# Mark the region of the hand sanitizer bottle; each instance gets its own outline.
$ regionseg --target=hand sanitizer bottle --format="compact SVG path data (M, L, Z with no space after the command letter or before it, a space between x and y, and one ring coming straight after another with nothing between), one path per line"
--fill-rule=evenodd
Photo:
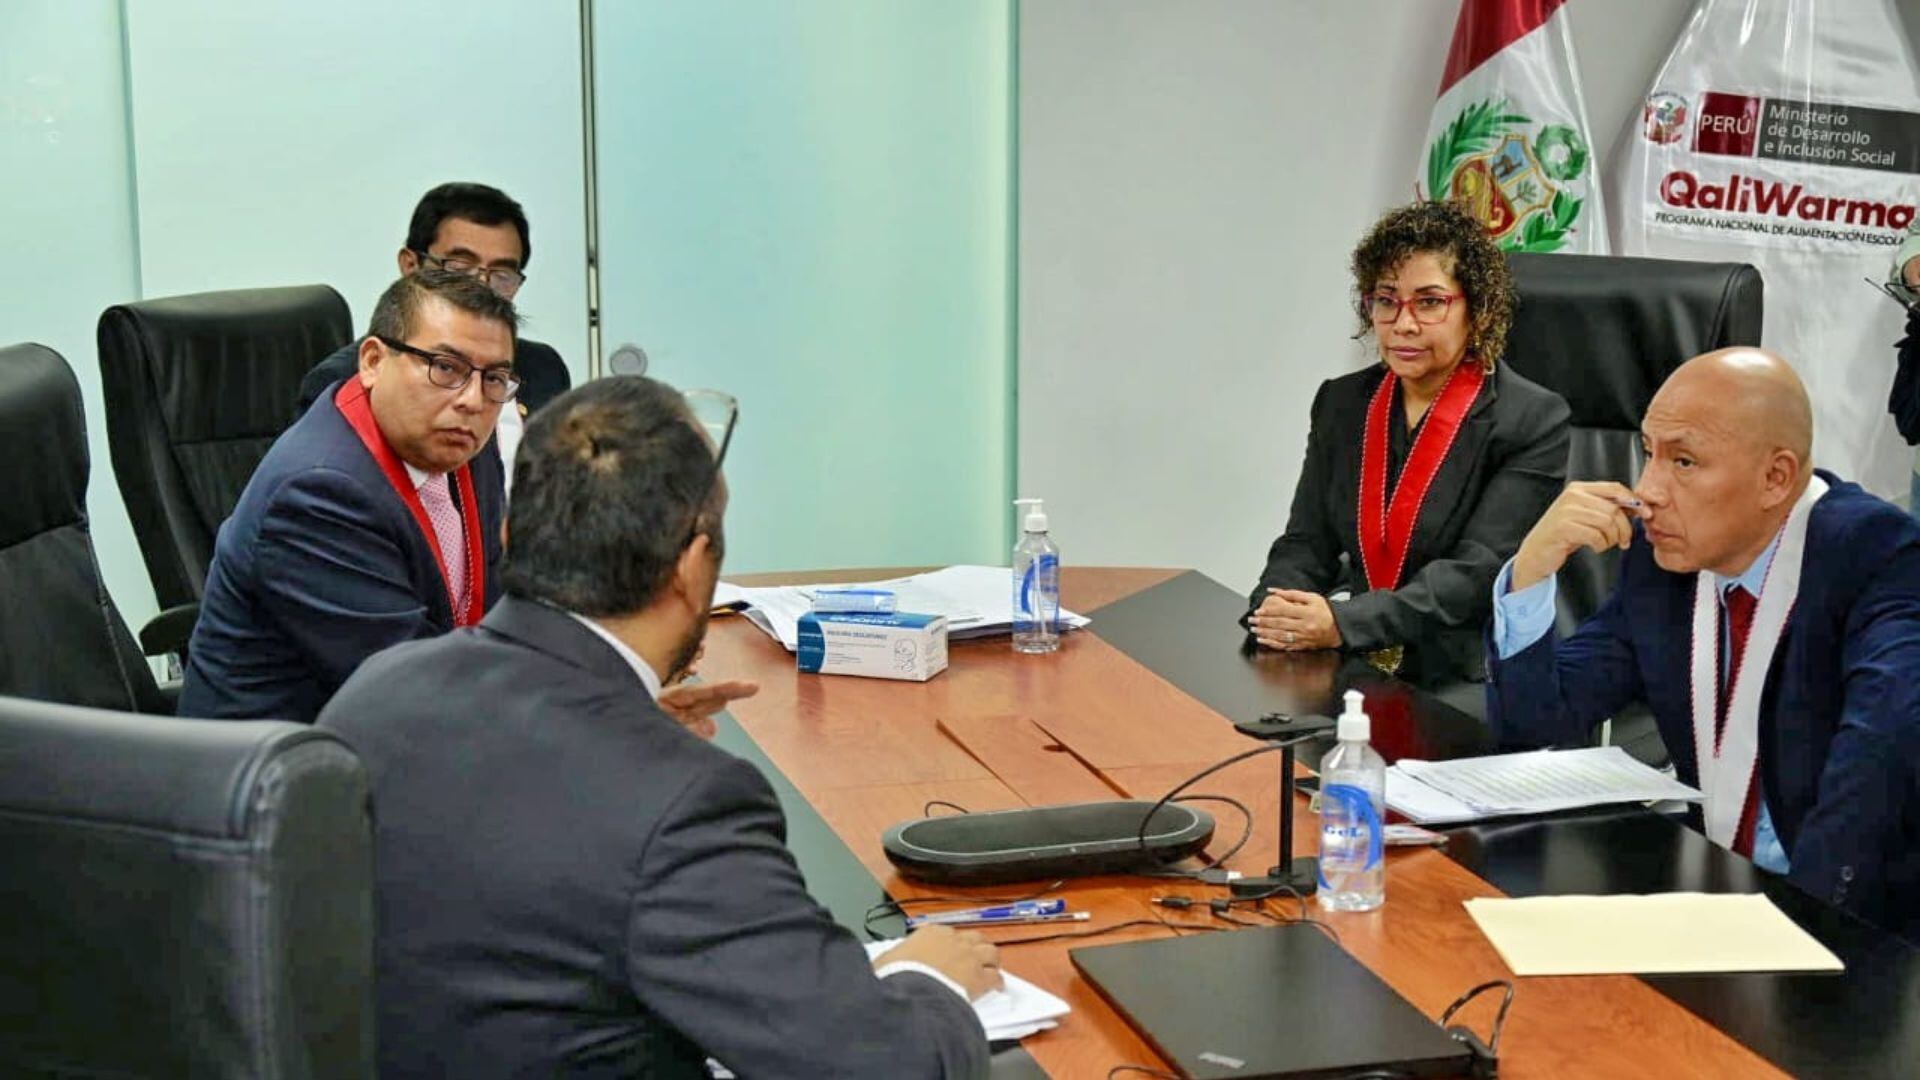
M1048 522L1040 499L1016 499L1014 505L1030 507L1025 516L1023 535L1013 550L1012 581L1013 647L1016 652L1039 654L1055 652L1059 646L1059 552L1048 536Z
M1384 831L1385 762L1370 746L1370 719L1362 709L1363 695L1351 689L1344 694L1344 710L1337 723L1337 746L1321 761L1320 844L1318 895L1322 908L1343 911L1367 911L1379 907L1385 900Z

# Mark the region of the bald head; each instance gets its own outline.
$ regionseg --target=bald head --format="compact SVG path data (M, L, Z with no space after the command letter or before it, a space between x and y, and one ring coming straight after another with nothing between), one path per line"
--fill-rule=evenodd
M1649 414L1678 398L1686 400L1703 424L1716 427L1762 453L1783 449L1792 453L1805 471L1810 460L1813 422L1810 400L1802 381L1786 361L1774 353L1754 347L1735 347L1702 354L1686 362L1669 377L1650 405Z
M1646 528L1660 566L1677 572L1704 568L1737 575L1766 547L1811 479L1812 414L1809 399L1800 378L1782 358L1759 348L1739 347L1708 353L1689 360L1672 374L1650 403L1641 429L1649 460L1636 490L1650 510Z

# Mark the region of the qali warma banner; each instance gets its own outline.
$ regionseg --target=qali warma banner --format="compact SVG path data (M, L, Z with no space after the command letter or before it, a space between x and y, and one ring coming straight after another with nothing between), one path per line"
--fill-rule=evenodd
M1889 497L1906 493L1911 456L1886 413L1895 342L1904 323L1900 308L1861 279L1880 279L1905 231L1913 225L1920 178L1920 74L1892 0L1700 0L1649 93L1636 131L1628 136L1615 181L1615 250L1622 254L1754 263L1766 281L1763 344L1787 357L1803 375L1815 400L1816 462Z

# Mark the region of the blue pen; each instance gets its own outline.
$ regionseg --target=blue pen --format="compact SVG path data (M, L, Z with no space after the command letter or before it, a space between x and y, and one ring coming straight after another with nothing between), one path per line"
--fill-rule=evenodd
M930 915L910 917L907 921L910 928L925 925L948 924L962 924L1007 921L1057 915L1065 911L1066 901L1063 897L1049 900L1025 901L1000 906L935 913Z

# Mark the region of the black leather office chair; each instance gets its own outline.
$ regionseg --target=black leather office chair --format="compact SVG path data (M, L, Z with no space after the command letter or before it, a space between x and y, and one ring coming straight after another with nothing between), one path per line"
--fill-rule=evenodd
M1751 265L1605 256L1514 254L1508 257L1520 296L1504 359L1518 372L1564 396L1572 410L1569 479L1635 482L1642 468L1638 426L1655 392L1673 370L1694 355L1733 345L1758 345L1762 329L1763 285L1759 272ZM1565 635L1599 608L1618 579L1620 552L1582 552L1569 561L1559 574L1557 628ZM1665 764L1666 752L1644 709L1615 718L1613 740L1643 759Z
M0 349L0 456L10 476L0 502L0 687L0 694L127 710L165 713L171 710L103 585L91 541L85 502L90 460L79 385L64 358L42 345L19 345Z
M292 407L303 375L320 359L353 338L349 308L333 288L317 285L193 294L114 306L100 316L98 338L109 447L115 474L163 614L140 634L149 653L179 651L187 639L211 560L215 536L270 444L296 418Z
M1520 296L1505 356L1516 371L1564 396L1571 409L1573 427L1568 476L1576 480L1610 479L1631 485L1641 472L1639 424L1655 392L1675 368L1694 355L1729 346L1760 344L1764 288L1758 271L1750 265L1602 256L1515 254L1509 258ZM1559 628L1567 632L1598 608L1617 578L1619 553L1581 553L1560 575Z
M179 721L0 697L0 1075L304 1078L373 1075L371 833L365 772L350 748L326 731L286 722Z

